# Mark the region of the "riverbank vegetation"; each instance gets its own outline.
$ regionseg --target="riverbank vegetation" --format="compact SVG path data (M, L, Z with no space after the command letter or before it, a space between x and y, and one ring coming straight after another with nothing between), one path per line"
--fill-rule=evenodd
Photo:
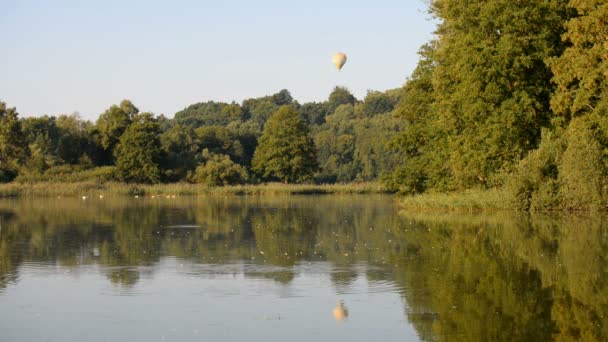
M606 40L608 25L608 4L597 0L557 1L506 1L502 0L463 2L444 0L431 1L431 13L439 19L436 38L423 47L418 67L404 88L403 96L395 112L404 122L404 129L395 143L403 161L388 178L388 184L404 193L417 196L403 200L405 206L435 206L438 201L452 207L464 201L483 207L495 208L494 195L500 191L505 200L498 206L524 210L573 209L605 209L608 202L608 96L608 44Z
M203 184L177 183L163 184L130 184L118 182L75 182L71 183L55 182L51 183L43 182L28 183L13 183L0 184L0 198L25 197L29 196L42 197L80 197L87 199L101 198L114 196L163 197L174 198L178 196L191 196L206 195L217 196L240 195L285 195L308 194L372 194L389 193L388 189L380 183L323 184L319 185L311 184L288 184L280 183L252 184L217 186L210 186Z
M78 114L19 118L16 110L0 102L0 182L20 184L90 182L101 184L108 182L118 182L130 184L164 184L180 182L216 186L278 182L294 184L325 184L376 181L394 165L398 154L387 147L388 142L395 137L400 127L400 121L391 115L402 91L371 92L360 102L346 88L336 87L326 102L298 104L286 89L267 97L245 100L242 104L209 102L194 104L177 113L172 119L141 112L129 99L111 106L94 122L83 120Z
M597 0L510 1L505 0L475 1L431 0L430 13L438 22L435 38L421 48L419 65L402 88L383 92L370 91L362 101L355 98L346 88L336 87L326 101L300 104L286 91L237 103L204 102L191 105L170 118L140 112L128 99L107 109L96 122L83 121L78 115L47 116L19 119L16 110L0 103L0 181L26 184L44 181L76 181L140 183L151 184L185 182L210 186L275 182L323 184L381 180L391 190L413 197L402 200L407 204L443 203L447 206L498 207L524 210L579 209L606 209L608 202L608 47L608 4ZM501 202L493 199L500 192Z

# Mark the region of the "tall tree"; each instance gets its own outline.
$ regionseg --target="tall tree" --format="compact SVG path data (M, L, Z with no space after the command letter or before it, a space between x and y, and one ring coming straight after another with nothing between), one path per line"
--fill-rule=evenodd
M391 145L402 157L401 164L394 168L391 175L385 178L385 182L391 189L406 193L418 193L423 192L429 188L442 191L448 190L449 176L449 167L446 162L449 152L447 145L447 132L433 106L435 99L435 90L433 84L433 75L436 67L434 52L438 42L434 41L421 48L419 52L420 58L419 62L411 77L403 88L403 94L394 114L404 121L404 128Z
M560 39L567 14L566 0L535 1L487 0L462 1L450 0L437 0L432 3L434 13L444 21L437 27L440 38L435 54L437 66L434 72L434 81L436 100L434 109L439 113L441 122L448 129L450 154L448 160L454 188L460 189L478 185L493 185L492 176L501 170L508 170L530 150L536 147L540 138L541 127L547 127L552 115L549 104L552 91L551 72L545 61L551 57L559 55L562 51Z
M21 124L18 118L18 114L15 108L8 108L4 102L0 102L0 182L9 180L16 175L20 162L25 156L24 144L25 142L21 129Z
M129 126L121 137L115 151L117 174L120 180L127 182L146 183L156 183L160 181L161 172L159 166L162 151L159 137L160 133L160 127L158 122L151 113L143 113L134 116L132 124Z
M562 38L569 45L561 56L552 60L551 64L554 75L554 81L557 85L557 90L551 101L553 110L568 121L572 118L591 112L601 107L606 114L608 108L608 4L605 0L571 0L568 5L576 11L576 16L566 24L567 31Z
M266 125L254 155L251 168L264 179L276 179L287 183L302 182L311 179L314 173L318 169L315 146L309 133L309 129L305 121L300 118L298 113L292 106L283 106L271 116Z
M175 125L161 135L160 140L162 145L163 153L162 167L166 172L166 180L171 181L178 181L185 178L186 175L196 167L200 143L193 128L189 126Z
M97 122L97 127L100 135L102 147L112 153L113 153L115 147L118 143L122 134L126 131L127 127L131 124L133 117L140 111L128 100L124 100L118 105L113 105L100 116Z
M328 114L333 113L338 106L345 104L349 104L354 105L356 102L356 98L348 89L344 87L336 86L333 90L329 96L328 103Z

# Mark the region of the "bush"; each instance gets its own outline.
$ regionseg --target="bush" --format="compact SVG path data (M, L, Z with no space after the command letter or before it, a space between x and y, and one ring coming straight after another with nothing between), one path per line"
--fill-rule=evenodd
M211 186L220 186L227 185L242 184L246 182L248 178L247 170L242 166L233 162L227 155L209 153L209 152L206 148L203 152L203 157L206 161L205 164L196 168L195 173L192 180L197 183L202 183Z
M608 180L608 169L606 163L606 150L608 146L608 119L593 114L578 120L573 120L568 129L566 137L568 145L561 158L559 166L560 198L563 207L571 209L600 209L606 207L606 184Z
M607 199L608 169L606 151L608 151L608 119L595 114L590 114L583 117L573 119L568 127L552 133L545 131L538 149L532 151L519 164L515 172L506 182L507 192L514 208L536 211L552 209L602 209L606 207Z
M6 183L11 181L16 177L16 173L14 171L10 170L0 169L0 183Z
M57 182L67 183L88 182L102 183L115 180L115 167L111 166L106 166L89 169L76 165L62 165L50 168L43 173L38 173L34 172L28 173L23 173L16 177L15 181L19 183Z

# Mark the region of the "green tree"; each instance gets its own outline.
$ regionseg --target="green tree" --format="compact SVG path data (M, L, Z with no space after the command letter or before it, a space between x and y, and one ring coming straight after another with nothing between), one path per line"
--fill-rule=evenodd
M554 81L557 85L557 89L551 101L552 108L558 114L569 120L574 117L599 109L605 112L608 108L608 43L606 39L608 27L608 4L602 0L571 0L568 5L575 10L577 15L566 23L567 32L563 35L563 39L568 45L563 54L551 61L552 70L554 74Z
M97 127L103 148L107 150L112 154L121 137L133 120L133 117L140 111L128 100L124 100L118 105L113 105L100 116L97 121Z
M61 136L61 132L57 125L57 119L46 115L41 117L33 117L22 119L21 123L23 135L29 151L28 159L26 163L28 170L40 173L44 171L48 168L61 163L60 159L57 155L57 147Z
M228 155L211 153L208 149L204 149L202 153L204 164L196 168L195 174L193 180L198 183L203 183L210 186L218 186L240 184L245 183L248 178L247 170L242 166L233 162Z
M163 151L163 158L161 163L162 169L166 170L165 172L166 180L171 181L178 181L185 178L187 174L195 168L197 163L197 156L199 153L199 148L200 142L194 130L191 126L186 126L176 125L169 129L161 135L160 139Z
M318 167L316 159L316 152L314 142L310 136L308 126L299 116L298 112L292 106L284 106L271 116L267 123L254 155L251 168L264 179L275 179L285 182L302 182L310 179Z
M76 113L71 115L62 115L58 117L56 121L57 127L60 131L60 137L57 143L57 156L62 159L65 163L72 164L77 164L82 156L87 154L89 147L89 141L88 128L91 124L89 122L81 120L80 116Z
M432 3L433 12L444 21L438 26L439 42L433 55L436 65L433 76L435 95L434 110L438 112L439 122L448 133L449 159L445 162L449 165L453 188L462 189L477 185L490 186L495 184L494 175L501 170L510 170L527 152L536 147L540 139L541 128L548 126L552 115L549 105L550 96L554 89L551 83L552 74L546 62L549 58L559 55L563 49L560 39L568 12L565 0L542 1L478 0L466 2L451 0L437 0Z
M301 116L310 126L323 124L325 120L325 116L327 115L327 107L325 103L319 103L313 102L311 103L306 103L299 107L299 111Z
M279 107L274 101L272 96L266 96L266 97L244 100L242 106L246 117L250 118L250 120L258 124L260 128L263 128L269 118Z
M348 182L354 180L358 172L353 161L353 156L356 139L354 129L355 118L353 105L349 104L344 104L337 107L333 113L325 117L326 122L317 129L314 136L317 152L317 158L321 171L317 178L323 182Z
M401 156L401 163L394 168L390 176L384 177L385 184L394 190L409 194L423 192L428 189L448 190L449 170L446 162L448 153L445 127L441 125L437 113L433 108L435 93L433 82L433 74L436 66L433 55L437 42L432 42L422 47L419 52L420 58L419 62L411 77L404 86L401 100L394 112L397 117L403 120L404 127L393 141L392 146Z
M329 96L328 103L328 113L330 114L334 112L339 105L349 104L353 105L356 103L356 99L348 89L344 87L336 86L333 90Z
M233 161L243 164L245 164L246 160L245 151L238 138L233 132L225 127L219 126L209 126L196 129L196 134L199 141L200 150L207 148L213 153L229 155Z
M390 92L368 91L368 92L362 104L362 109L363 115L367 117L371 117L380 114L391 112L394 108L399 99L398 97L401 92L400 90L391 90Z
M285 89L282 89L282 90L272 96L272 99L275 104L280 106L285 105L289 105L293 103L293 99L289 91Z
M115 150L117 173L119 179L126 182L149 183L156 183L160 181L161 172L159 166L162 151L159 138L160 132L160 128L158 123L151 113L142 113L134 116L133 121L121 137L119 142Z
M17 173L20 162L25 156L24 144L25 142L21 129L21 123L18 118L18 114L15 108L8 108L4 102L0 102L0 182L11 180Z
M240 114L234 107L236 105L230 105L220 102L209 101L194 104L189 106L183 110L176 113L174 119L177 124L184 126L189 126L196 128L203 126L216 125L224 125L228 123Z

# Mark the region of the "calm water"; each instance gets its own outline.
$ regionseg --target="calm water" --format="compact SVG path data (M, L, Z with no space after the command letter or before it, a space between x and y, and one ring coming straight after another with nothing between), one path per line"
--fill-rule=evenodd
M0 341L370 341L375 340L390 341L485 341L608 340L608 224L604 216L529 217L506 212L481 215L397 213L389 196L304 196L261 198L151 198L20 200L0 200Z

